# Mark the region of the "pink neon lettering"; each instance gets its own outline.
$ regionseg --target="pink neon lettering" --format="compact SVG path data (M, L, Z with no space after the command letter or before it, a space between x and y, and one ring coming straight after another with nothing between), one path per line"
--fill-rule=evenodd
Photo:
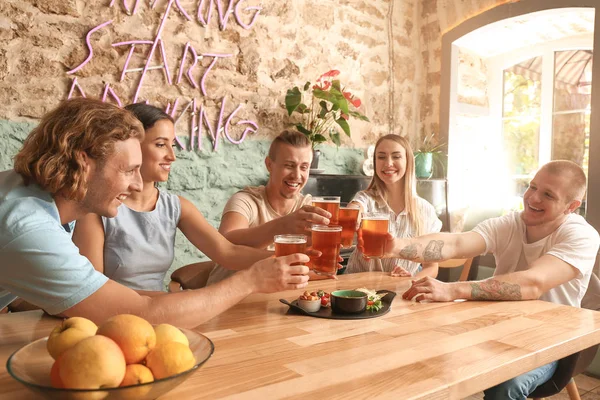
M176 113L179 100L179 98L178 98L174 101L173 106L171 112L168 111L170 104L169 102L168 106L167 111L164 112L168 113L173 119L175 119L175 115ZM184 150L186 150L186 148L177 135L175 135L175 140L180 147ZM178 118L175 122L174 126L176 127L177 123L179 119Z
M221 2L221 0L216 0L217 4L217 9L219 17L219 22L220 30L225 30L229 16L232 12L233 0L229 0L228 6L225 12L223 12Z
M190 145L190 150L194 149L196 131L197 129L196 123L197 107L196 99L194 98L193 97L192 104L191 126ZM201 148L201 138L199 135L198 140L199 146L197 147Z
M110 94L112 98L116 101L120 108L121 106L122 108L122 103L120 99L113 90L110 86L110 83L106 83L102 98L102 102L106 102L107 96L109 94Z
M90 43L90 38L91 34L105 26L113 22L110 20L108 21L103 23L90 30L86 36L86 43L89 50L89 54L82 64L72 70L68 71L67 74L72 74L76 72L84 66L90 61L93 56L93 51L92 47Z
M192 65L188 69L186 75L190 82L194 88L198 88L197 82L196 84L191 73L196 65L198 60L198 56L195 50L191 45L190 42L187 42L183 52L183 54L179 69L179 72L176 84L180 83L184 67L185 62L187 57L187 52L190 51L193 57L192 60Z
M162 19L159 26L156 38L153 44L150 52L148 56L146 64L145 64L135 93L133 102L136 102L146 73L153 56L159 40L170 10L174 0L169 0L166 10Z
M237 23L244 29L248 30L252 28L253 24L254 25L259 14L262 9L262 7L247 7L243 10L245 11L250 11L254 10L256 11L252 17L250 22L249 24L245 24L241 19L239 14L240 14L239 8L241 4L242 4L244 0L239 0L235 7L234 11L234 15Z
M203 13L202 15L202 10L205 0L200 0L197 11L197 18L199 22L202 26L207 26L211 19L212 14L213 2L215 0L210 0L206 17L205 19Z
M84 97L85 99L86 96L83 90L79 84L77 80L77 78L76 76L73 80L69 93L67 99L71 99L73 92L76 86L82 97Z
M200 106L199 125L199 137L203 136L202 135L202 130L205 125L207 129L212 142L213 142L213 151L216 151L218 147L218 136L219 132L214 133L206 112L204 110L204 106L202 105Z
M162 57L164 67L164 71L166 75L168 83L172 86L172 80L170 75L169 68L167 63L167 59L166 52L164 46L163 40L161 38L160 41L160 49Z
M213 67L215 65L219 58L227 58L232 56L232 54L217 54L205 53L207 54L202 54L203 57L214 57L214 59L213 60L204 73L201 79L200 85L202 93L205 97L207 93L205 87L205 81L208 74Z
M181 5L179 1L180 0L175 0L175 3L177 7L179 10L188 21L191 21L192 19Z

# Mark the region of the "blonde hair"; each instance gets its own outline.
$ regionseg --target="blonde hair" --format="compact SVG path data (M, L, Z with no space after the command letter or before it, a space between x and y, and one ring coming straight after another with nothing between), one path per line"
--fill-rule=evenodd
M414 159L414 155L409 142L406 138L395 134L389 134L379 138L375 146L375 151L373 155L373 166L376 166L377 149L384 140L390 140L395 142L402 146L406 152L406 169L404 177L404 197L405 209L410 223L416 236L420 236L423 232L423 228L417 205L416 183ZM388 198L388 191L385 184L375 172L367 190L374 197L380 197L387 202Z
M271 160L275 161L278 146L281 144L285 144L289 145L293 147L300 148L310 147L311 143L307 136L299 132L295 131L289 131L285 130L278 135L272 142L269 149L268 156Z
M92 99L79 98L64 101L56 108L44 116L37 127L27 137L22 148L15 157L14 170L21 175L26 183L34 182L53 195L59 193L67 199L79 201L83 199L87 191L84 160L81 153L86 153L89 157L98 161L101 166L114 151L114 143L132 138L143 140L144 132L141 122L130 112L111 104Z

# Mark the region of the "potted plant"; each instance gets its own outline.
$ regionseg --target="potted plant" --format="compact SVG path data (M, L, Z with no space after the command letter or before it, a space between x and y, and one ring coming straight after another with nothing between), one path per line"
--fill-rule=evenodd
M420 147L415 153L415 173L417 178L428 179L432 177L437 165L443 172L444 168L444 154L442 150L445 145L444 143L437 143L433 141L435 134L433 133L430 135L426 135Z
M330 140L339 147L341 143L340 128L349 138L351 134L351 129L348 121L351 116L364 121L369 121L368 117L355 110L361 106L361 100L343 87L338 79L333 79L341 73L337 70L331 70L320 76L315 84L311 86L311 82L306 82L302 89L296 86L286 91L285 104L288 115L297 114L300 118L299 122L293 123L297 130L306 135L312 144L313 152L313 163L310 168L318 168L318 161L320 153L317 146Z

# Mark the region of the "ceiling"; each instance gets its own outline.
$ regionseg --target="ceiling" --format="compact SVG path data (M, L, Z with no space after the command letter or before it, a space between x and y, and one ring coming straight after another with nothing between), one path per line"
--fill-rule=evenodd
M594 27L594 8L563 8L542 11L519 16L493 23L480 28L456 40L453 44L471 51L483 58L495 56L521 48L573 36L593 33Z

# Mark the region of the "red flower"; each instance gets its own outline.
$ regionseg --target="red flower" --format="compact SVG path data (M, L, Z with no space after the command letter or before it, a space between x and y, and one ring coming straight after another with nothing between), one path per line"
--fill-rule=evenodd
M320 81L324 78L331 78L339 75L341 71L337 70L331 70L321 75L322 76L318 78L318 81Z
M344 97L349 101L350 101L353 106L357 108L362 104L360 99L358 98L357 98L349 92L343 92Z
M350 119L349 118L349 115L346 114L342 112L341 114L341 118L342 118L346 120Z
M313 87L313 89L319 89L323 91L324 91L328 90L331 86L332 85L330 81L326 81L322 82L318 81Z

